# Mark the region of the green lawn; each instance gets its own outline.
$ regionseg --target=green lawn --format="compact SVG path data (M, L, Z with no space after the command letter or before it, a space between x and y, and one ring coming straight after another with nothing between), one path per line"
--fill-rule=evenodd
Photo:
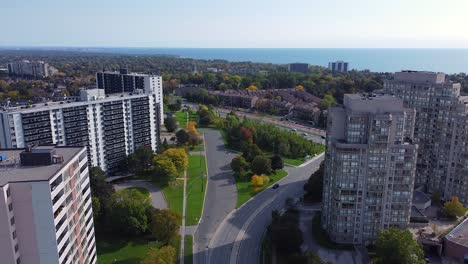
M292 159L288 158L284 158L283 160L285 165L299 166L300 165L306 161L305 158Z
M268 184L264 186L258 191L257 192L253 191L250 181L246 182L236 182L236 185L238 196L236 208L238 208L252 197L254 196L258 193L262 191L286 176L287 172L283 170L278 170L276 173L269 176L270 180Z
M179 112L175 112L175 116L178 122L179 126L179 128L185 129L187 122L187 112L185 112L177 111Z
M179 179L177 179L177 180L173 182L168 186L162 188L162 191L170 209L175 212L177 212L181 217L182 215L183 203L183 180Z
M141 193L149 197L149 191L147 189L139 187L132 187L118 191L121 192L130 192L132 190L136 190Z
M99 239L97 237L97 244L98 264L109 264L113 263L124 264L139 264L145 255L148 249L152 247L159 247L160 245L156 243L149 243L143 239L137 239L129 240L117 239L105 238Z
M185 236L184 251L185 255L184 259L184 263L187 264L192 264L193 262L193 236L191 235L187 235Z
M192 151L204 151L204 144L203 143L196 146L189 150Z
M187 186L187 195L186 218L186 225L188 226L197 224L201 215L203 206L206 184L206 168L205 157L201 155L189 155L189 166L187 170L187 175L188 179ZM203 172L203 182L200 176L200 172ZM200 166L200 159L201 161L201 169ZM203 192L201 191L203 186Z

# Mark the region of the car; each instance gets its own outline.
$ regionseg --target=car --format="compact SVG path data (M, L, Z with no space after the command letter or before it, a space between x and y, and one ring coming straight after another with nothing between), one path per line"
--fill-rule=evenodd
M290 130L293 132L296 132L298 130L294 128Z
M279 184L274 184L272 188L275 189L277 189L279 186Z
M308 136L308 134L304 132L304 133L301 134L304 136Z
M322 139L326 139L326 137L322 135L321 137Z

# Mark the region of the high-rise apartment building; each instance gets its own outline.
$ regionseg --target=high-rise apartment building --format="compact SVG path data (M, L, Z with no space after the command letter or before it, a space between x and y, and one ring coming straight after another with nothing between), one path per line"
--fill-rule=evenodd
M82 147L64 147L42 146L29 149L0 149L0 263L11 264L54 264L77 263L97 263L94 229L92 204L86 148Z
M334 62L329 62L328 67L329 70L333 72L341 72L345 73L348 72L349 68L349 63L347 62L341 61L338 61Z
M329 108L326 149L323 197L322 224L332 240L338 243L365 244L372 242L377 236L379 230L391 227L406 228L409 222L414 181L417 150L417 145L412 143L414 125L415 111L404 107L403 101L391 96L379 94L345 94L344 99L344 106Z
M163 106L163 96L162 77L160 76L147 74L133 73L128 72L128 69L120 69L120 71L104 71L96 73L96 84L98 89L104 89L107 95L118 93L133 93L139 90L147 93L154 94L156 102L159 104L159 117L160 124L164 124L163 115L164 117Z
M37 78L42 78L50 76L58 72L56 69L45 62L41 61L31 62L27 60L24 60L20 62L9 63L7 66L9 74L13 76L23 76Z
M288 65L288 70L291 72L298 72L302 73L307 74L309 66L309 64L305 63L292 63Z
M34 145L54 144L70 146L87 146L89 162L93 166L98 166L102 169L111 173L115 171L125 157L139 147L148 147L155 151L157 150L159 138L159 117L160 106L156 98L156 94L148 93L134 93L106 95L103 89L81 90L81 102L54 102L18 107L11 107L0 111L0 148L22 148Z
M468 204L468 97L460 95L461 84L448 82L444 73L408 71L395 73L395 79L384 81L384 91L404 100L405 106L416 109L416 118L414 138L419 147L416 177L416 186L426 186L429 193L439 193L443 199L449 199L453 196L458 196L464 204Z

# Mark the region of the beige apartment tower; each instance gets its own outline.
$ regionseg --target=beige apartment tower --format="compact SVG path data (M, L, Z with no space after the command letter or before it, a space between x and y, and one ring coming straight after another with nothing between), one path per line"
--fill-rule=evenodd
M389 95L367 94L345 94L344 99L344 107L330 107L328 119L323 196L322 225L334 242L352 244L370 244L377 236L379 230L391 227L406 228L409 222L415 175L417 148L413 141L415 110L403 107L403 101Z
M395 73L394 79L385 81L384 86L385 92L403 99L405 106L416 109L416 117L414 139L419 146L416 175L416 187L424 186L427 192L440 194L442 198L446 200L457 195L464 204L468 204L468 102L468 97L460 95L461 84L447 81L445 73L407 71Z
M93 264L97 262L89 175L86 147L65 147L41 146L30 149L0 149L0 263L17 264L63 264L82 263Z

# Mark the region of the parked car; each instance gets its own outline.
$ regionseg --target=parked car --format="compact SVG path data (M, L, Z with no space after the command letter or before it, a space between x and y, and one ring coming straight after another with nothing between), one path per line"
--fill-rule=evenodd
M277 189L279 186L279 184L274 184L272 188L275 189Z

